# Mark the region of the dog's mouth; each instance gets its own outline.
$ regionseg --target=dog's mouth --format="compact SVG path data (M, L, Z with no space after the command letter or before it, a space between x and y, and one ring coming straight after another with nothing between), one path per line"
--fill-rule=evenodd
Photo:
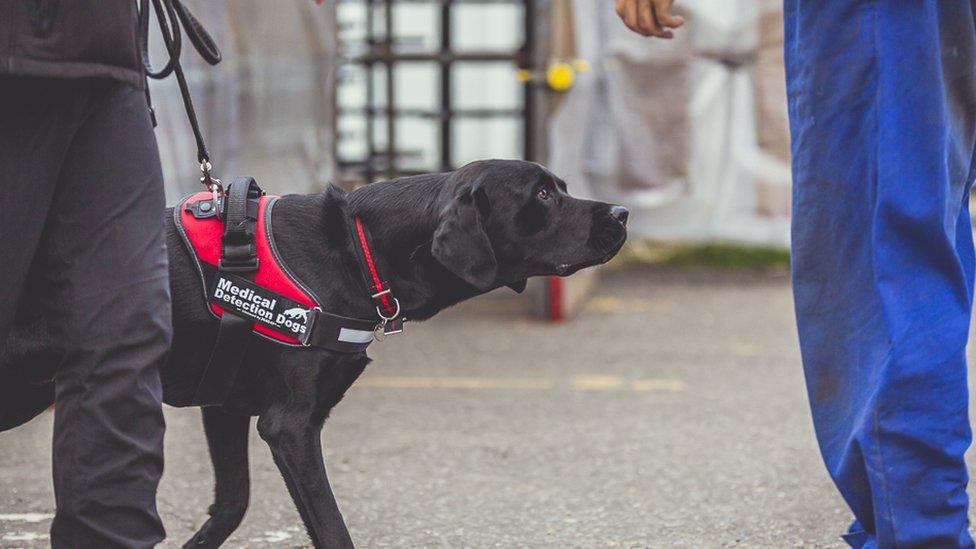
M603 255L593 259L577 263L568 264L561 264L556 267L555 274L561 277L569 276L583 269L604 264L611 260L622 248L626 240L626 236L622 236L614 245L611 250Z

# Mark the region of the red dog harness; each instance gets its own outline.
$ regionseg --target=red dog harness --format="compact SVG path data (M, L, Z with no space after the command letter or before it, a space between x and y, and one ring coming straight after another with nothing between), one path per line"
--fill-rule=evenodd
M194 261L210 313L221 321L216 344L196 398L200 404L220 404L225 398L244 354L247 342L242 335L253 333L278 344L297 347L313 347L351 353L364 351L380 332L387 334L402 331L399 303L392 294L388 283L381 278L377 259L371 251L369 234L361 219L356 218L354 239L364 280L376 305L379 321L344 317L324 311L319 298L288 267L276 246L272 228L273 210L278 198L265 195L251 178L242 178L229 185L227 196L216 197L210 192L195 193L183 199L173 210L175 225Z

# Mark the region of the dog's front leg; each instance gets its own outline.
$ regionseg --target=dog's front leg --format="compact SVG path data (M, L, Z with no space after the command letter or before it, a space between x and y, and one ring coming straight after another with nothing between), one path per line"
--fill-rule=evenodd
M273 407L259 418L257 427L260 435L269 445L275 462L281 473L316 548L350 548L354 547L328 481L321 449L320 428L321 422L315 422L308 412Z
M250 416L228 414L217 408L208 407L202 409L204 427L215 475L214 501L209 510L210 518L190 540L185 543L184 548L207 548L220 546L239 525L243 518L249 502L248 437L250 425Z

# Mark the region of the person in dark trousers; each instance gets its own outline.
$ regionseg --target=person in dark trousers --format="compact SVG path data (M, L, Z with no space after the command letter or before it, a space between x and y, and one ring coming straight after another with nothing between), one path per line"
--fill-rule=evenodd
M158 371L171 340L171 325L163 217L165 205L160 161L144 93L145 82L137 36L137 11L133 0L0 0L0 189L4 193L0 210L0 347L4 344L14 316L27 308L40 312L68 353L56 375L53 466L56 512L51 528L51 546L77 548L152 547L166 537L156 506L156 491L163 469L163 419ZM16 451L4 446L0 434L0 452Z
M856 548L972 548L965 453L971 442L966 355L976 269L969 199L976 172L976 0L906 1L788 0L784 2L786 71L793 158L792 277L799 337L814 425L826 467L855 518L843 540ZM681 22L670 16L672 0L617 0L618 12L629 27L643 34L667 38Z

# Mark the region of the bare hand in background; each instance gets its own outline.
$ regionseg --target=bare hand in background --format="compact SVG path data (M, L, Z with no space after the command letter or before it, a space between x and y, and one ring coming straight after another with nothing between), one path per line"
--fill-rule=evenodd
M655 36L661 38L669 39L674 37L672 29L680 27L684 24L684 19L680 16L671 14L674 0L616 0L616 11L628 28L644 36Z

